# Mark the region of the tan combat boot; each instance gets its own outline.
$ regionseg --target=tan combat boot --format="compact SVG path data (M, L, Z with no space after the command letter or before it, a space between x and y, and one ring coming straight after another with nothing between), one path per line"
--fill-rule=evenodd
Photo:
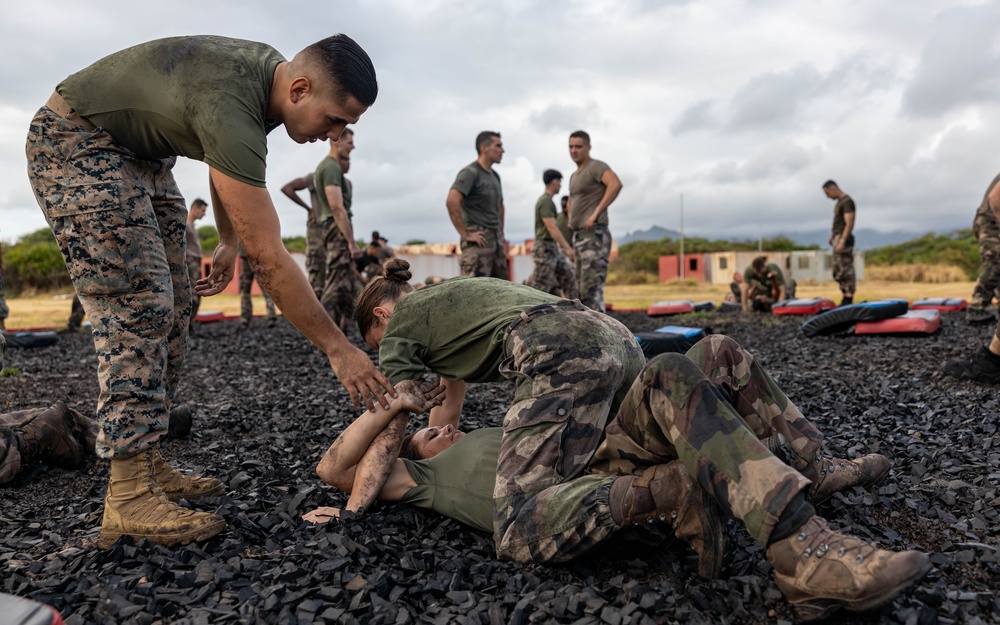
M709 580L718 577L722 574L725 551L725 540L722 521L717 504L693 479L680 460L669 463L650 467L637 474L626 492L619 498L613 488L611 505L622 511L622 525L632 524L637 526L664 523L671 526L676 537L689 543L699 556L698 575Z
M814 515L797 533L773 543L767 549L767 559L774 566L776 583L792 607L797 618L802 621L818 620L840 608L852 611L863 611L884 604L925 575L932 567L930 560L926 554L915 551L893 552L879 549L860 539L832 530L822 518Z
M104 513L101 532L96 542L99 548L110 549L121 536L128 535L138 540L144 538L153 543L169 546L174 546L207 539L221 532L225 527L225 521L216 514L188 510L168 500L154 478L154 449L148 448L132 458L112 460L110 481L104 503Z
M160 454L158 446L153 446L152 451L152 459L154 470L154 478L167 498L172 501L177 501L181 499L195 499L201 497L221 495L225 489L224 484L216 478L200 477L193 477L182 474L166 462Z
M880 483L885 479L892 465L886 457L880 454L869 454L853 460L827 457L817 455L811 463L803 467L796 466L795 457L784 445L784 437L779 434L761 440L773 454L797 470L813 482L809 495L810 503L818 504L828 499L834 494L854 486L866 488Z

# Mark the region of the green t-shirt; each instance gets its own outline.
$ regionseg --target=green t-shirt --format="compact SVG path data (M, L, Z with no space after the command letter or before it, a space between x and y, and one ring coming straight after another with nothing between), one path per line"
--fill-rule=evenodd
M56 89L76 112L109 132L118 144L146 159L182 156L202 161L236 179L257 187L265 187L267 134L279 125L279 121L266 118L268 99L276 66L286 59L267 44L215 36L188 36L155 40L117 52L66 78Z
M321 223L332 218L332 212L324 189L328 186L339 186L341 190L344 207L349 218L354 218L351 210L352 196L352 187L350 182L346 177L337 159L328 155L321 162L314 173L314 185L316 189L319 208L317 219Z
M479 165L478 161L474 161L459 172L451 188L457 190L463 195L462 206L463 220L466 226L478 226L485 229L498 230L502 229L500 218L500 206L503 202L502 190L500 177L495 170L488 172Z
M606 191L606 186L601 180L604 173L610 170L609 166L602 161L591 159L582 168L571 175L569 189L570 189L571 207L570 226L574 231L583 229L585 223L595 211ZM604 210L597 219L596 224L609 225L608 211Z
M566 241L572 246L573 243L572 232L569 226L569 222L568 215L564 212L560 211L556 218L556 222L559 229Z
M744 273L744 280L748 287L752 289L755 284L759 284L761 288L769 292L773 287L774 284L781 286L785 285L783 274L779 266L773 263L767 263L765 267L765 274L761 277L755 273L752 266L748 267ZM773 273L775 277L773 279L768 276Z
M543 220L547 218L555 219L557 215L556 208L551 195L547 193L543 193L536 203L535 212L535 237L536 241L546 241L551 242L555 240L551 235L545 225Z
M502 428L483 428L468 433L449 448L433 457L425 460L402 460L417 486L406 492L400 501L419 507L431 510L485 532L493 534L493 497L496 478L496 470L502 436Z
M471 278L459 277L425 287L407 294L397 303L379 347L379 366L393 384L406 380L417 380L427 368L448 379L475 382L491 382L504 380L498 369L504 357L504 336L509 325L522 311L537 305L557 301L561 299L530 287L492 278Z
M837 235L842 234L846 227L845 215L849 213L852 214L856 212L856 207L854 201L850 196L845 195L836 201L834 219L832 229L832 234Z

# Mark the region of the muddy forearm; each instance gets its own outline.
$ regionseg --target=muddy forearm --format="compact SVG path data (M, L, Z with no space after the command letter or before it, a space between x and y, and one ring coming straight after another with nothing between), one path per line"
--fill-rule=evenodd
M409 413L401 413L395 417L373 441L358 463L355 472L354 486L345 509L354 512L364 512L378 496L386 482L399 453L409 419Z

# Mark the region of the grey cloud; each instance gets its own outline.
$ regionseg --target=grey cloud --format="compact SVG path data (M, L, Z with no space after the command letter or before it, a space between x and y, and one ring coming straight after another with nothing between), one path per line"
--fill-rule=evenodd
M934 22L932 34L924 46L919 65L913 79L904 93L902 108L905 113L917 117L933 117L963 105L994 100L1000 95L1000 53L996 45L996 33L1000 23L1000 6L994 3L987 3L977 6L956 7L941 13Z
M706 176L709 181L719 184L729 184L741 182L761 182L769 180L782 180L805 169L816 160L817 150L809 150L789 140L778 140L763 147L743 163L731 159L721 162L712 167Z
M698 130L714 128L719 125L718 115L715 111L715 101L710 99L704 99L690 106L678 115L670 129L673 135L679 135L684 133Z
M540 132L563 132L567 133L582 127L591 127L600 125L600 113L597 103L592 103L581 105L553 104L531 114L528 119L529 123Z
M785 71L762 74L748 81L735 95L730 104L730 117L726 126L728 130L738 131L763 127L791 127L795 125L797 114L807 100L816 96L822 83L822 77L814 67L802 64Z

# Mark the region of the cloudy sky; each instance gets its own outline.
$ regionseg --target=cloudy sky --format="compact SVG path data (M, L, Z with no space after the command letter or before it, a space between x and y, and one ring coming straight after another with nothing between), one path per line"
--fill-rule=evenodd
M306 45L337 31L352 35L370 54L378 71L380 98L355 128L357 148L352 157L356 233L364 236L376 227L396 245L410 239L447 242L456 238L443 202L457 171L475 158L474 137L483 128L501 131L507 152L498 169L504 181L508 238L517 243L532 234L534 202L542 191L541 172L548 168L573 171L566 147L569 132L582 127L592 134L593 156L609 163L625 184L610 212L612 229L617 236L654 225L679 228L678 199L683 194L686 233L712 237L747 237L828 228L833 206L819 188L828 177L837 180L859 205L858 228L942 232L969 226L987 185L1000 167L1000 3L878 0L629 0L505 1L409 0L358 2L307 0L285 3L242 0L83 3L48 0L42 13L37 2L6 3L0 28L0 240L9 241L45 225L27 182L23 146L29 119L62 78L108 53L154 38L187 34L216 34L268 42L288 57ZM280 128L269 137L268 182L286 235L305 234L304 213L280 194L280 185L311 170L327 151L322 145L295 145ZM185 197L207 196L207 166L182 159L174 171Z

